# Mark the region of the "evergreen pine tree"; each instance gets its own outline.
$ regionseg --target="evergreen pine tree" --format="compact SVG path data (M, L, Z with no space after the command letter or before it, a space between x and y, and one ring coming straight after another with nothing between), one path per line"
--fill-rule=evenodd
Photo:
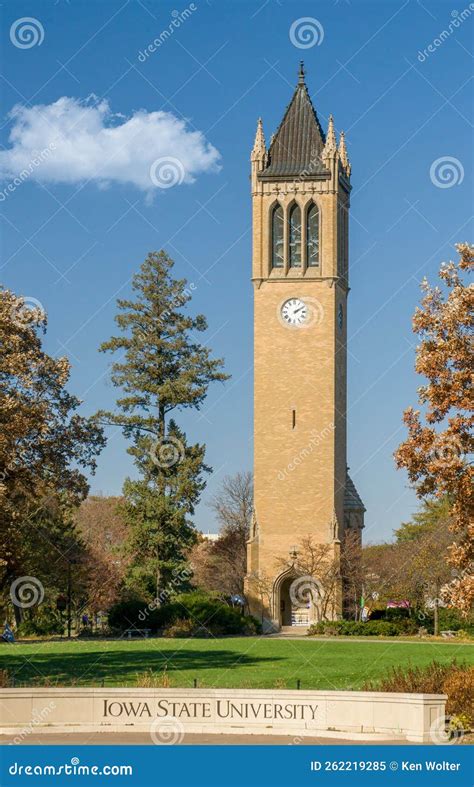
M173 262L164 251L150 253L131 283L136 300L118 300L118 313L115 319L121 333L102 344L99 350L120 353L120 358L112 363L112 383L122 391L115 412L99 412L98 417L106 423L120 425L124 434L131 442L128 452L132 455L139 473L139 480L127 479L124 485L124 511L130 530L128 546L133 556L129 581L137 590L155 592L158 600L171 580L176 587L176 577L184 563L186 552L195 541L195 531L190 518L205 486L204 475L211 470L204 462L205 445L188 445L185 435L171 416L171 412L201 407L211 382L229 378L222 370L223 361L211 358L211 351L197 340L195 335L206 330L207 324L203 314L193 317L185 312L193 290L184 279L178 280L172 277Z

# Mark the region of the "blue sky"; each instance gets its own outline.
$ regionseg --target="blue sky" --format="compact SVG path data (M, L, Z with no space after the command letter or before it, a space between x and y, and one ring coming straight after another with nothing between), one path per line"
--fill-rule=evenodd
M2 76L1 189L7 188L17 167L49 140L41 118L57 124L57 100L67 96L61 110L87 119L79 156L77 147L32 167L31 175L13 190L2 192L1 283L41 303L48 314L47 350L70 358L73 367L70 388L84 400L84 414L113 405L114 391L106 377L110 358L97 352L98 345L114 332L115 297L129 294L130 279L150 250L165 248L176 261L176 272L195 284L192 308L208 315L208 340L216 355L223 356L232 381L212 388L201 413L180 417L189 439L206 442L213 472L195 520L204 531L216 529L206 502L224 476L252 466L252 291L250 281L250 228L249 157L258 116L262 115L267 141L278 124L294 88L299 59L305 60L308 86L323 126L333 112L337 130L345 129L352 169L351 288L349 307L349 461L352 475L367 508L365 540L381 541L418 506L403 473L396 471L391 454L403 437L402 410L415 401L418 380L413 371L415 338L410 323L423 275L433 280L441 261L454 257L454 242L470 239L472 206L472 48L473 4L429 1L319 2L200 0L194 4L130 0L109 2L20 2L3 4ZM164 122L180 134L188 166L181 186L151 189L144 181L146 151L168 155ZM134 472L121 434L111 430L91 491L118 495L125 475ZM101 149L90 129L98 128L106 154L131 118L139 132L99 180L92 172ZM176 19L178 11L183 21L146 59L138 55ZM143 143L142 125L157 122L157 135ZM35 18L33 40L17 21L25 17ZM310 17L309 39L300 31L303 18ZM169 112L163 122L150 113Z

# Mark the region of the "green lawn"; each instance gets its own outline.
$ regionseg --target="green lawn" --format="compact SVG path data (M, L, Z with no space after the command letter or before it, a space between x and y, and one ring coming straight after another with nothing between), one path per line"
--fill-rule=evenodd
M448 662L454 659L474 663L474 646L468 644L379 641L354 642L349 639L320 641L308 639L293 640L256 638L227 638L208 640L177 640L153 639L127 642L114 640L106 641L37 642L0 645L0 669L7 669L17 685L42 685L49 679L51 684L97 686L104 680L106 686L135 685L137 674L149 669L160 674L166 667L171 686L181 687L192 686L195 678L202 687L229 687L294 688L299 677L302 688L341 689L359 689L366 680L382 678L390 667L401 665L424 665L433 660Z

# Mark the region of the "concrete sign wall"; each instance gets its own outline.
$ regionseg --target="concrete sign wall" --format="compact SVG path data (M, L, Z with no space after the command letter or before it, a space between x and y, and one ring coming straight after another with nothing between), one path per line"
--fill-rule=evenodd
M293 735L297 737L345 734L349 737L370 740L399 737L414 742L433 742L430 732L444 723L446 696L440 695L339 691L305 691L210 689L62 688L22 688L0 690L0 734L24 737L32 728L35 732L142 731L149 730L152 739L160 743L176 742L187 732Z

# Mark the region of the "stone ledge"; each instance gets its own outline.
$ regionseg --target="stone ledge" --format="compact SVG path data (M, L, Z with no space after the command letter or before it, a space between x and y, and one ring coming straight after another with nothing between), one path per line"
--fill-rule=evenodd
M179 733L209 733L290 735L296 737L351 737L360 736L373 741L384 738L397 738L417 742L429 742L432 724L443 723L446 695L342 691L215 689L77 688L19 688L1 690L1 711L0 734L17 734L29 730L37 732L142 731L169 725L174 726Z

